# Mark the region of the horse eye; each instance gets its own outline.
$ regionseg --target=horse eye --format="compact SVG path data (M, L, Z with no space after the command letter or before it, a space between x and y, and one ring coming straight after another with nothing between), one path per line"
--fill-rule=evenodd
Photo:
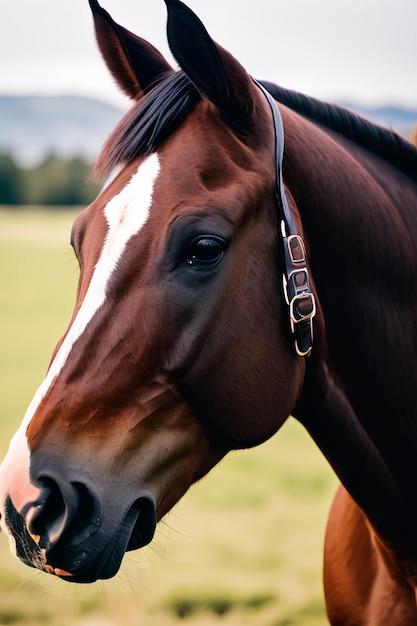
M187 251L186 261L190 265L205 267L217 265L221 260L224 254L226 247L226 241L219 237L215 236L200 236L193 239Z

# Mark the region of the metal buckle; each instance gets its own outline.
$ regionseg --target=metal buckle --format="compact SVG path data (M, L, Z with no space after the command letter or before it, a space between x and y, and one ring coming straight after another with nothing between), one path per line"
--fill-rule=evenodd
M296 296L291 300L290 307L290 319L292 332L294 332L297 324L304 321L313 318L316 312L315 300L312 293L304 293Z
M309 280L307 268L303 267L303 268L298 269L291 272L288 277L288 280L291 284L293 291L294 295L298 295L301 293L309 291Z
M313 318L316 313L316 307L314 295L311 293L302 293L295 296L290 303L290 322L291 330L296 339L295 340L295 345L296 351L299 356L307 356L311 351L313 343ZM296 335L301 335L301 331L304 335L308 332L307 342L305 348L301 348L299 339Z
M298 234L288 236L287 241L288 250L291 261L296 266L306 263L306 253L304 244L303 239Z

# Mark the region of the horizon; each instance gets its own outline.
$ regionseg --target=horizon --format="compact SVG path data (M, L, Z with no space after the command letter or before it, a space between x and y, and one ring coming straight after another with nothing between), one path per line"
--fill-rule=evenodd
M114 101L105 97L73 92L69 92L56 93L16 92L4 93L0 92L0 99L76 99L94 102L108 106L123 113L128 111L129 107L133 106L134 102L124 97L119 101ZM400 103L398 104L393 101L381 102L374 104L352 99L326 99L316 98L325 102L348 108L353 108L354 110L373 111L398 110L406 113L417 114L417 102L414 106L406 103ZM303 94L308 96L310 94Z

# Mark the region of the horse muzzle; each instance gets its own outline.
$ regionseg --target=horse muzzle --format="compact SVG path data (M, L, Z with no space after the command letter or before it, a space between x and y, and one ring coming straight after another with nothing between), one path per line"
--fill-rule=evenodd
M150 492L128 493L123 489L123 499L117 495L117 490L99 489L97 484L82 482L76 478L72 481L63 478L60 474L49 471L31 479L30 497L24 502L24 493L19 495L19 506L14 503L12 494L7 495L3 508L2 525L9 535L12 550L21 561L28 565L73 582L87 583L114 576L118 571L126 551L142 547L152 540L156 525L156 505Z

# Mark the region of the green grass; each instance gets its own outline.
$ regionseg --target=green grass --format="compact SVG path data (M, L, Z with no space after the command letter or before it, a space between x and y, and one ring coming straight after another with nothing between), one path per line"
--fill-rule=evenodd
M322 547L327 513L337 483L326 463L302 429L295 421L289 420L277 436L256 449L231 454L191 490L159 526L154 542L144 550L127 555L121 572L115 579L90 586L70 585L19 564L9 555L6 537L0 536L0 626L8 624L27 626L176 626L224 626L322 626L326 625L321 582ZM16 429L32 396L42 379L54 346L65 329L72 311L78 273L77 264L68 245L70 227L77 212L53 212L38 210L0 211L0 455L5 452L10 437Z

